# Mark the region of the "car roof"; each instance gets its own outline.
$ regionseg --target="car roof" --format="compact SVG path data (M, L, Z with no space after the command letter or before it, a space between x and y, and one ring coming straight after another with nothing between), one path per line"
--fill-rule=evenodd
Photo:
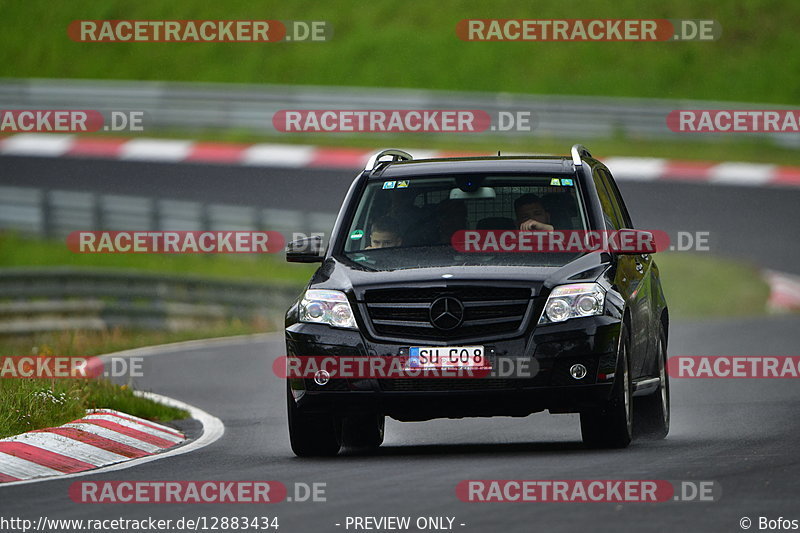
M567 157L547 156L490 156L488 157L467 157L440 159L422 159L405 161L387 162L383 164L370 175L370 179L400 178L427 175L464 174L475 173L516 173L575 174L575 168L571 159Z

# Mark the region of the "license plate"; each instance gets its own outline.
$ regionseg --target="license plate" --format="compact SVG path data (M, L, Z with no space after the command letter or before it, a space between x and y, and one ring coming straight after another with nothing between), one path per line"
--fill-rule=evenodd
M489 368L489 363L484 356L484 346L463 346L459 347L409 347L409 353L408 368L413 369L465 368Z

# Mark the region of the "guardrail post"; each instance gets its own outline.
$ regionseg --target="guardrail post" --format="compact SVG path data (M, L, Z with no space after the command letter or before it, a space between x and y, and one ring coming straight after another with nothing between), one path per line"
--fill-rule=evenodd
M41 221L41 234L46 238L53 238L55 235L55 231L53 227L52 202L50 191L42 191L40 197Z
M200 208L200 225L202 231L213 231L212 222L210 212L210 205L203 203Z
M151 231L158 231L162 230L162 215L161 210L162 206L157 198L150 199L151 219L150 226L151 224Z
M102 202L102 198L100 194L96 193L91 195L92 201L92 226L95 231L103 230L105 227L104 220L105 220L103 207Z

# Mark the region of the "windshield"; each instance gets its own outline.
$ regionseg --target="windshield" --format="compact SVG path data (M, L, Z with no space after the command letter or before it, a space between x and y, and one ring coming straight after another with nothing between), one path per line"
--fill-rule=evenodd
M460 252L451 245L453 234L461 230L587 230L585 213L580 198L577 181L573 177L555 176L468 176L426 177L371 182L366 187L347 233L344 246L345 257L367 269L384 270L464 265L561 266L578 256L573 253L513 252Z

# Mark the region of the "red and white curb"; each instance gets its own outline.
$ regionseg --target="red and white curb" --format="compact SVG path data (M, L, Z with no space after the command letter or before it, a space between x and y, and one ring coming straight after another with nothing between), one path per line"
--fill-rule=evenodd
M764 277L770 287L770 296L768 302L768 309L774 312L785 312L800 311L800 276L796 276L788 274L768 270L764 272Z
M192 452L213 444L225 434L225 426L220 419L193 405L165 396L151 392L135 391L134 395L189 412L189 417L199 422L203 432L196 439L188 440L177 430L124 414L105 409L91 412L86 417L61 427L82 424L88 425L70 428L76 431L85 431L88 426L97 433L88 433L100 438L106 438L98 433L115 436L115 448L110 449L96 445L100 441L88 442L59 435L30 437L34 434L47 434L58 428L46 429L0 440L0 445L8 449L21 447L3 445L4 441L19 442L29 445L38 456L47 457L51 460L43 463L0 450L0 490L10 486L110 472L131 468L142 464ZM206 347L245 344L269 339L271 335L241 335L234 337L222 337L149 346L102 355L100 359L115 357L147 357ZM131 435L129 430L119 431L108 428L106 422L99 423L95 420L106 420L114 416L112 422L125 426L118 418L125 417L132 420L135 426L131 428L146 434L150 431L158 431L153 435L167 442L140 439L141 435ZM122 446L134 447L136 457L130 457L122 453ZM6 462L18 465L13 471L5 469ZM50 439L47 444L37 445L39 439ZM158 445L181 439L165 448ZM23 465L30 470L26 472L19 469ZM137 425L136 420L143 422L146 426ZM57 448L48 447L52 443L56 443ZM77 455L79 448L85 455Z
M113 410L103 409L89 411L87 416L58 427L37 430L0 440L0 482L13 482L81 472L155 454L179 445L187 440L184 434L172 428Z
M81 157L123 160L181 163L185 162L268 167L342 169L355 170L363 167L375 150L284 144L246 144L141 138L130 139L120 138L91 137L62 134L20 133L0 139L0 154L43 157ZM800 187L800 167L733 162L720 163L631 157L603 157L604 161L618 179L636 181L665 181L752 186ZM418 159L425 158L487 155L483 153L422 150L410 149L411 153Z

